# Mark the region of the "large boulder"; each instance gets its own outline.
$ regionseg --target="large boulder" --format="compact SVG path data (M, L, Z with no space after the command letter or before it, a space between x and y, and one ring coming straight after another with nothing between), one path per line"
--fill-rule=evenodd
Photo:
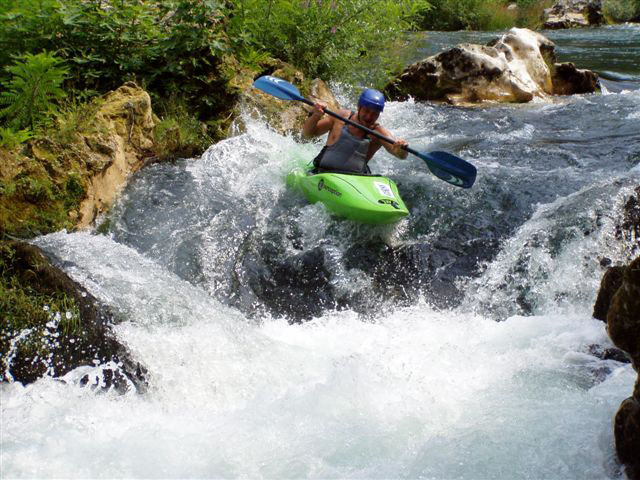
M555 94L589 93L597 90L597 76L591 72L577 69L573 65L555 64L555 44L542 35L529 29L512 28L509 32L485 45L462 44L411 65L384 90L391 99L402 100L410 96L420 100L445 101L456 105L478 103L484 101L517 102L527 102L535 98Z
M543 15L543 28L550 29L561 29L578 27L597 26L601 25L604 21L602 9L602 0L560 0L554 4L551 8L545 9Z

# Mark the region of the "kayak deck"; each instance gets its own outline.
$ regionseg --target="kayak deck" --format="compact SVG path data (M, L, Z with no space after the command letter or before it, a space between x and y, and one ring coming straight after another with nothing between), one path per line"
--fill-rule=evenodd
M408 211L398 192L396 184L388 178L380 175L334 172L326 172L318 173L314 171L312 165L296 166L287 176L287 185L294 190L302 193L310 203L322 202L329 211L338 216L361 223L382 224L395 223L408 215Z

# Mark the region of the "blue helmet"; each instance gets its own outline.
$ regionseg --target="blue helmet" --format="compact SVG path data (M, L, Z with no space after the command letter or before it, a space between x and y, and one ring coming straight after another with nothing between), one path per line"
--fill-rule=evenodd
M362 93L359 99L358 103L358 107L366 107L370 109L379 112L383 112L384 108L385 101L384 96L380 91L373 89L365 89Z

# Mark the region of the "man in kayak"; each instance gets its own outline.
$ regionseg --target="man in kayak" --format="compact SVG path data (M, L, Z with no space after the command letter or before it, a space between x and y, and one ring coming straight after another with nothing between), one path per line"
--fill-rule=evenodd
M342 108L337 113L361 125L395 140L394 144L384 141L340 120L325 114L324 110L327 105L321 102L315 103L314 108L303 125L302 133L305 138L313 138L329 132L327 143L314 160L314 164L319 171L337 171L359 173L369 173L368 162L380 147L384 147L387 151L396 157L402 159L406 158L408 153L404 148L409 144L403 139L396 139L387 129L375 122L384 108L385 99L382 93L373 89L365 89L359 98L357 113Z

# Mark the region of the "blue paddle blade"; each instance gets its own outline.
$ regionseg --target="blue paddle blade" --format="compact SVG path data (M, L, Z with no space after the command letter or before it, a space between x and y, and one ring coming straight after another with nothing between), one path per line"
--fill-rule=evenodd
M259 77L253 84L253 87L260 89L264 92L281 99L288 100L294 100L303 101L305 100L295 86L288 82L282 79L268 75Z
M415 152L417 156L425 160L430 171L439 178L453 185L465 188L469 188L474 184L477 173L476 167L462 159L449 153L441 151L435 151L433 152Z

